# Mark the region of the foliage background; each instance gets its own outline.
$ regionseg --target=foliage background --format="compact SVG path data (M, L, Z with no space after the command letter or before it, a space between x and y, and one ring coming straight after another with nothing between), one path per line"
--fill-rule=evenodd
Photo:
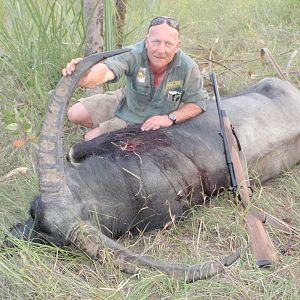
M0 136L0 227L1 241L12 225L26 218L30 201L38 192L38 177L35 169L36 161L37 140L51 91L59 80L62 67L72 58L83 54L84 33L82 1L74 0L22 0L0 0L0 123L1 127ZM125 275L116 270L109 261L103 266L71 248L63 249L20 242L18 249L0 249L0 286L2 299L212 299L300 299L300 291L298 280L300 274L299 241L269 228L273 239L279 251L285 252L277 266L270 270L260 270L255 265L251 252L247 249L239 262L218 277L188 285L170 278L160 273L143 271L138 278ZM184 0L180 1L130 0L123 39L123 45L131 44L144 37L150 19L159 15L173 16L181 22L181 47L197 61L206 79L209 71L214 70L218 75L222 95L231 93L266 76L277 76L267 59L263 64L260 57L261 48L268 47L284 71L289 70L289 80L300 89L300 57L298 52L293 59L293 52L300 49L300 4L298 0L219 0ZM191 210L189 220L174 223L168 228L135 237L124 237L123 243L148 255L171 261L183 261L187 263L206 261L214 256L224 256L244 243L248 238L241 217L229 200L229 193L214 199L209 199L208 204ZM262 187L257 179L254 200L277 216L299 227L300 207L300 182L299 167L297 166ZM80 140L81 130L66 123L65 134L65 149L75 140ZM28 167L27 175L4 176L17 167ZM210 90L209 81L205 80L206 88ZM79 90L74 98L85 93Z

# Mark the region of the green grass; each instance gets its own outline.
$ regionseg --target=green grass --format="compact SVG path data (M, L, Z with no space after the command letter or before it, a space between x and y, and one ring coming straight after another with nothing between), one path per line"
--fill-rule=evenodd
M38 136L50 93L60 78L60 69L72 58L83 54L84 34L81 1L66 1L0 0L0 14L2 22L0 26L0 150L0 178L17 167L27 167L29 173L0 181L0 241L13 224L26 218L30 201L38 192L38 176L36 172L36 143L30 138ZM72 248L62 249L18 241L18 249L0 249L0 286L2 299L300 299L299 281L300 269L299 241L268 227L270 234L279 251L286 251L276 266L270 270L261 270L256 267L250 249L246 249L241 259L224 273L212 279L188 285L157 272L142 271L138 277L125 275L114 267L109 256L104 266ZM300 49L300 5L298 0L237 0L209 1L200 0L180 1L130 0L123 39L125 45L131 44L144 37L150 19L158 15L169 15L178 18L181 24L181 36L182 48L196 59L205 76L212 70L217 72L222 95L230 93L255 82L261 78L275 74L269 62L262 66L260 59L260 48L268 47L284 71L293 52ZM248 243L248 235L241 216L229 199L231 194L225 193L207 204L191 210L187 219L171 224L168 228L134 237L123 237L122 242L131 248L151 256L171 262L200 263L216 257L222 257ZM298 166L262 186L258 182L254 197L255 203L295 226L300 227L300 172ZM300 57L299 52L291 64L290 81L300 89ZM66 150L71 142L81 138L81 132L67 123L64 135ZM29 141L22 147L14 148L11 142L17 139ZM15 121L19 131L7 131L6 126ZM210 89L208 79L205 86ZM75 96L83 94L79 90Z

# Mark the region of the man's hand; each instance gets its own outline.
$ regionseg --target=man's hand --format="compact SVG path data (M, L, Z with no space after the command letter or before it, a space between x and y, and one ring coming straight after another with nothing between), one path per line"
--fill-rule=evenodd
M183 122L192 118L200 114L205 111L202 108L197 105L193 103L184 103L178 110L170 112L176 115L176 124L179 123ZM159 115L151 117L144 122L141 128L144 131L152 130L156 130L162 127L168 127L172 126L173 122L173 121L169 119L168 115Z
M108 68L106 64L105 64L101 62L96 64L88 70L86 72L81 78L78 83L79 86L86 88L93 88L108 81L113 80L115 77L114 73ZM75 70L77 65L83 58L79 57L79 58L72 59L62 71L63 76L68 76L72 74Z
M170 127L173 123L174 122L170 120L167 115L159 115L151 117L144 122L141 128L142 131L156 130L162 127Z
M63 76L67 76L72 74L75 70L76 66L82 59L81 57L73 59L72 59L62 71Z

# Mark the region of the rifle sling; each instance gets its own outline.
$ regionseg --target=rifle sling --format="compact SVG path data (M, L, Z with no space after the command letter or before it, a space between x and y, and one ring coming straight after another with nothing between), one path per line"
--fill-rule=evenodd
M252 214L256 216L260 221L264 223L268 223L275 228L283 232L291 235L295 235L299 237L300 237L300 231L299 229L294 227L279 219L267 212L255 206L251 206L249 210Z

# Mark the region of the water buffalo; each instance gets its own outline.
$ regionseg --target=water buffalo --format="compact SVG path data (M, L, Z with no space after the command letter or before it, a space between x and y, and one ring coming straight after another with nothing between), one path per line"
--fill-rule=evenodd
M136 271L134 266L145 266L163 271L173 276L190 282L214 275L235 261L239 254L235 253L227 258L202 265L187 266L183 265L162 263L134 253L124 248L113 240L128 231L135 233L164 226L173 216L180 217L194 204L201 204L204 200L202 195L210 195L220 188L229 186L229 177L223 151L222 141L218 134L219 127L215 103L210 103L205 113L184 123L155 131L141 132L138 125L102 136L90 141L74 145L70 152L71 162L76 162L76 166L69 164L64 167L61 139L65 111L69 100L81 75L90 67L105 57L107 53L89 56L81 62L72 76L61 79L54 93L48 109L40 138L39 157L39 167L41 196L34 200L31 205L29 218L25 224L18 224L11 230L14 235L25 239L29 238L34 241L47 241L59 246L73 244L93 257L101 259L102 247L107 247L114 253L115 258L122 270L131 273ZM240 93L224 100L223 105L235 128L250 168L254 169L263 181L273 177L300 160L300 92L288 82L273 78L267 78Z

